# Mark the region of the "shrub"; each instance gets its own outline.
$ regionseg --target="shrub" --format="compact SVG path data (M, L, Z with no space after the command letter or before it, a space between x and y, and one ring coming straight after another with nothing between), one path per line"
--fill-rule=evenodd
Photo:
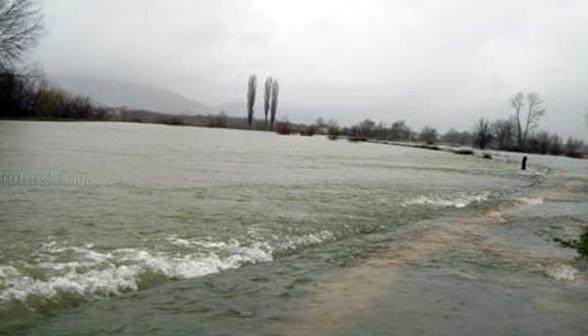
M431 145L437 142L438 136L437 130L432 127L428 126L423 128L419 136L419 139L429 145Z
M569 137L565 145L564 152L565 150L565 155L570 157L577 158L581 158L583 157L583 153L582 153L584 145L584 143L582 140L576 139Z

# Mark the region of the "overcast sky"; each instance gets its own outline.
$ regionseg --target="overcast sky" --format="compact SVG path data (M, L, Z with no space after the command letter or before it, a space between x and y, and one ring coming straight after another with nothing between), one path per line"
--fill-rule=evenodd
M209 105L244 101L247 78L252 73L258 74L261 83L267 74L277 77L281 85L281 106L288 110L289 120L297 120L296 109L329 119L334 118L346 125L367 118L388 123L402 118L417 129L427 124L446 130L450 127L468 129L478 117L505 118L511 113L507 100L515 91L537 91L545 101L547 112L541 128L588 139L588 130L584 116L588 109L588 1L584 0L444 0L434 1L402 0L325 0L226 0L44 0L44 6L47 31L33 58L49 73L55 75L75 75L137 82L173 90Z

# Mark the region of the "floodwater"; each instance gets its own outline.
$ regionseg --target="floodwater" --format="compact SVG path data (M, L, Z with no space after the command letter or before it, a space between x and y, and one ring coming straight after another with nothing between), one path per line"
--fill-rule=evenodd
M520 173L517 154L494 153L494 160L405 147L329 140L323 137L282 136L261 132L117 123L64 123L0 121L0 334L15 335L422 335L487 335L588 334L585 318L588 305L586 262L574 250L560 246L553 238L576 239L588 223L588 162L563 158L530 156L530 170Z

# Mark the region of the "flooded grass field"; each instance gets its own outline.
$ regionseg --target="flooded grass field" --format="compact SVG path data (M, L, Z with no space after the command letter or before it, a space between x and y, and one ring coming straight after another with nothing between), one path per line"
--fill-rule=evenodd
M328 140L324 137L283 136L262 132L116 123L0 122L0 230L0 334L13 335L410 335L533 335L542 334L587 335L585 319L588 305L585 258L554 240L577 239L588 225L588 162L563 158L530 156L530 171L519 172L518 155L494 153L494 160L405 147ZM60 176L75 183L34 183L36 176Z

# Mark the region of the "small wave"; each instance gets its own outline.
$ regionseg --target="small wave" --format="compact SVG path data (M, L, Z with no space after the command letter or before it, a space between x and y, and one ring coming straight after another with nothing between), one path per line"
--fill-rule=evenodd
M182 250L174 252L160 252L134 248L126 248L103 252L98 251L90 244L82 247L61 245L56 242L51 242L41 245L39 250L40 261L34 264L23 263L17 267L10 265L0 265L0 308L6 308L13 304L21 305L28 309L33 310L47 303L57 303L62 297L90 300L115 296L150 286L148 281L157 278L164 280L181 280L195 278L231 269L237 269L244 265L273 261L275 252L289 251L335 239L334 234L328 230L300 236L274 237L275 242L257 241L245 245L234 239L227 242L181 238L173 235L164 239Z
M545 275L559 281L571 281L575 280L575 277L578 272L578 270L571 266L563 264L557 264L544 267L542 269Z
M287 236L282 239L277 245L277 250L281 252L296 250L301 247L316 245L325 242L335 240L335 235L331 232L327 230L322 231L317 233L313 233L300 236Z
M277 235L273 235L263 240L267 240L266 249L274 253L276 252L281 253L291 251L295 251L302 247L313 246L324 242L331 241L336 239L335 235L330 231L324 230L319 232L296 236L290 235L281 236ZM239 242L235 239L228 242L220 242L208 240L179 238L176 234L165 238L166 241L175 246L187 248L203 248L213 250L222 253L227 250L233 250L239 246ZM253 236L259 236L254 232L249 233Z
M107 253L103 253L78 247L60 248L59 251L75 253L77 260L64 262L42 262L35 265L26 265L25 269L33 269L44 274L34 278L12 266L0 265L0 303L5 304L18 302L27 306L28 302L58 301L60 296L72 296L84 299L91 299L115 296L125 292L138 290L141 286L142 279L155 276L160 276L170 279L189 279L240 267L245 264L273 261L271 249L263 244L259 243L248 246L233 245L233 253L225 257L220 257L214 253L205 254L197 253L182 255L172 255L164 253L155 253L138 249L120 249Z
M516 199L517 201L526 205L532 206L539 205L543 203L543 198L539 197L520 197Z
M435 196L424 196L424 195L413 198L402 203L403 207L414 205L428 206L450 208L464 208L470 205L470 204L482 202L488 200L490 196L490 192L484 192L479 194L473 195L465 195L460 197L448 199L443 197Z

